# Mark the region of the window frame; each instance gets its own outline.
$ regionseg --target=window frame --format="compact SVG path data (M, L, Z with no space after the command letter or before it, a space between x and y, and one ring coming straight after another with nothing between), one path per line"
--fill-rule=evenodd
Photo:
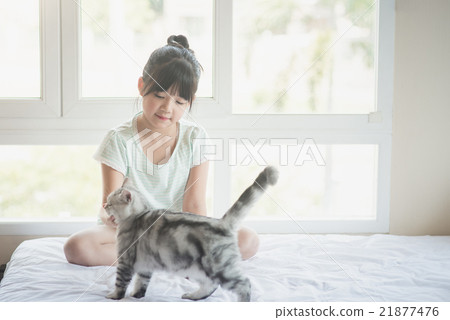
M0 99L0 117L9 118L21 118L32 117L36 118L57 117L61 116L61 106L60 101L61 97L59 88L60 80L60 53L59 49L60 45L59 18L59 0L39 0L39 42L41 55L40 56L40 97L34 98Z
M378 12L377 20L378 36L375 64L376 78L376 112L368 114L331 114L265 115L260 118L254 114L232 114L232 0L214 0L213 98L196 98L191 116L196 122L205 127L211 137L220 139L262 137L280 138L293 137L300 139L313 138L316 143L351 144L378 144L377 216L375 220L309 221L249 221L244 223L262 233L331 233L389 233L390 179L391 161L395 9L395 0L379 0L376 5ZM37 101L23 100L0 100L0 144L98 144L108 129L121 123L132 116L136 98L80 99L79 28L79 12L75 1L41 0L41 22L42 98ZM93 224L93 219L75 222L0 221L0 235L59 235L68 234ZM214 215L221 216L230 204L230 168L225 161L216 161L214 167ZM258 118L255 127L250 125Z
M63 90L62 110L64 118L86 118L86 116L99 118L108 115L108 118L126 119L132 116L136 98L81 98L81 15L84 13L79 9L77 1L64 1L61 3L62 47L62 54L64 58L62 62L63 80L62 86ZM221 56L219 61L217 52L222 52L230 45L225 41L224 32L217 32L224 29L224 19L214 19L213 42L213 75L212 98L197 98L194 106L207 114L214 115L224 110L223 105L227 105L231 102L225 101L226 97L222 92L228 92L225 79L231 79L231 70L224 67L231 64L231 58ZM213 10L215 17L221 16L223 11L227 6L227 1L215 0L213 6ZM136 94L137 92L137 78L136 80ZM222 39L218 41L215 39Z

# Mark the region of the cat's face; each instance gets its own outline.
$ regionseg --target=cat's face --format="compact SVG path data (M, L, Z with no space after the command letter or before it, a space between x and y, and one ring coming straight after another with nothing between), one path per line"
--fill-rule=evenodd
M110 215L114 216L116 223L120 224L120 222L126 219L131 215L139 213L145 210L149 209L147 204L137 190L132 186L130 184L126 178L122 187L111 193L107 198L107 202L105 208L106 212Z
M126 219L131 213L131 192L123 188L123 187L113 192L107 197L107 201L105 209L109 216L114 216L116 223L120 223L120 221Z

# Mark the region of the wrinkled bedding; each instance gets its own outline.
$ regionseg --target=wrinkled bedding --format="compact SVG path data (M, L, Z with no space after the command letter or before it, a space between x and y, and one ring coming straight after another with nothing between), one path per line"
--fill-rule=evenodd
M370 302L397 301L450 301L450 237L426 236L415 237L384 235L358 236L347 235L261 235L260 249L256 256L240 264L252 283L252 301L363 301ZM66 261L63 251L63 244L67 238L42 238L23 242L15 251L8 265L3 279L0 285L0 301L111 301L104 297L113 290L115 277L115 267L84 267L70 264ZM180 298L183 293L195 290L197 285L187 279L163 273L155 273L144 298L136 299L126 296L125 301L186 301ZM235 301L233 294L220 288L204 301Z

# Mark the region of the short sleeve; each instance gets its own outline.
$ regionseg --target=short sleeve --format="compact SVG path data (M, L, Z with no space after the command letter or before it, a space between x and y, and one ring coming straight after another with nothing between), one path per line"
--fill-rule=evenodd
M211 160L211 159L215 152L215 148L205 129L200 127L196 127L193 134L192 143L192 155L193 155L192 159L191 168L199 165L206 161Z
M127 176L127 167L128 169L126 145L119 135L116 130L111 130L105 137L103 141L98 148L94 154L93 158L98 161L105 164L121 173L125 176Z

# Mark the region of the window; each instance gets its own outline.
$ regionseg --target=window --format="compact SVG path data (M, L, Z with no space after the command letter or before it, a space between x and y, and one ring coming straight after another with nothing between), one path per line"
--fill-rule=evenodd
M2 44L2 49L0 52L0 85L0 98L38 98L41 96L40 43L40 27L39 2L31 0L21 0L19 1L2 1L0 4L0 19L2 26L0 33L0 41ZM25 6L28 10L22 10Z
M270 189L248 218L246 223L262 232L388 232L391 128L393 40L393 3L386 1L297 1L243 0L232 4L219 3L230 28L222 28L221 44L231 44L227 52L233 58L225 61L233 72L223 71L224 77L219 85L219 93L230 92L219 99L224 115L218 120L204 119L212 122L211 126L224 151L216 162L218 179L227 183L220 182L226 202L218 198L215 206L218 217L232 203L263 167L257 163L278 165L281 175L279 185ZM306 141L310 141L323 158L325 166L314 161L297 164L293 161Z
M129 119L138 107L137 81L152 49L163 45L170 34L186 34L204 69L200 85L190 118L207 129L210 136L221 148L211 168L208 200L209 214L220 217L266 163L277 165L281 173L280 183L270 190L249 216L247 223L261 232L388 232L393 68L394 1L348 0L331 1L309 0L288 1L260 0L197 0L188 2L179 0L126 0L75 1L41 0L38 8L35 1L20 0L20 8L27 7L26 23L19 19L5 19L10 25L18 23L17 32L26 32L29 39L31 77L28 91L19 90L15 83L0 90L0 143L9 156L12 146L21 152L39 152L43 155L80 146L78 157L92 162L90 148L100 143L107 130ZM53 209L53 217L77 217L81 209ZM11 69L10 55L0 61L1 70ZM2 28L1 39L11 39L11 28ZM49 194L27 191L38 202ZM11 3L2 12L14 13L19 4ZM12 168L17 165L6 157L1 158ZM0 80L13 83L14 75ZM9 212L8 217L18 218L18 213ZM20 65L20 54L12 57ZM6 232L0 222L0 233Z
M329 220L368 219L376 217L377 145L318 145L313 142L298 144L293 141L289 145L280 141L269 141L260 148L257 155L249 153L244 145L237 145L235 166L232 166L232 189L231 195L233 200L237 199L240 194L258 174L261 169L257 162L264 161L277 164L280 172L280 177L276 187L268 189L264 199L258 202L248 219L253 220L259 219L268 220L287 220L291 217L304 220ZM280 152L281 145L285 149Z
M310 114L364 114L375 110L375 83L374 60L376 28L376 8L372 0L349 1L291 1L246 0L234 2L233 9L233 113L261 113L267 110L271 113Z
M178 34L182 31L189 36L190 46L195 49L197 57L201 61L205 71L197 93L198 97L212 97L212 46L213 14L212 1L207 0L185 1L176 0L154 1L141 0L129 1L118 1L104 0L102 1L81 1L81 14L81 94L82 98L109 97L133 97L137 95L137 80L142 74L143 67L152 51L165 44L168 36L172 34Z
M0 189L0 221L24 221L31 220L36 221L61 220L87 220L94 221L98 212L102 197L101 172L98 162L92 158L97 146L75 145L10 145L8 146L0 146ZM207 204L210 212L212 209L212 188L207 193ZM214 175L210 175L210 185Z
M16 145L16 146L0 146L0 174L2 178L0 182L0 218L4 220L42 220L55 219L62 220L70 218L86 218L94 219L98 211L102 194L100 167L92 158L96 146L81 146L77 145L65 146L44 146Z
M29 117L38 118L57 117L61 114L60 93L59 19L59 0L43 0L39 1L27 0L19 0L17 1L2 1L0 5L0 40L3 44L0 54L0 117L11 118L24 118Z
M185 1L177 0L155 0L147 1L104 0L100 1L62 2L62 40L63 62L62 66L63 78L63 113L66 118L84 118L88 114L92 117L121 118L130 117L135 111L136 97L138 97L137 82L151 52L158 47L164 46L169 35L184 33L190 41L190 47L194 49L205 70L199 85L198 97L211 97L213 88L213 33L214 27L213 2L206 0Z

